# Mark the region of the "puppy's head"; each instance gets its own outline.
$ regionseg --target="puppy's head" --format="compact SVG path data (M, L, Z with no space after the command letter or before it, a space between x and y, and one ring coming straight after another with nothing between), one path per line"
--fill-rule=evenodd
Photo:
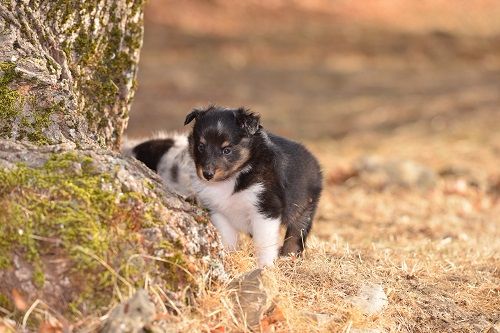
M205 109L195 109L185 117L185 126L195 119L195 122L192 132L189 136L189 149L195 163L198 177L207 181L219 181L227 179L243 168L250 158L250 146L252 138L261 129L259 116L243 108L235 109L227 109L214 106L211 106Z

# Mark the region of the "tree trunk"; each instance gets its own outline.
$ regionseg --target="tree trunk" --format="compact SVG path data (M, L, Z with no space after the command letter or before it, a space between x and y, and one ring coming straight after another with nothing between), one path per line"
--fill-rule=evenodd
M27 140L39 144L52 144L70 141L82 146L98 144L103 147L118 148L121 135L127 124L129 108L134 92L137 67L143 32L143 0L95 0L89 1L67 0L44 1L40 0L22 1L9 0L0 2L0 67L3 73L1 81L0 137L16 140Z
M134 92L137 67L143 32L143 0L105 0L87 1L65 0L2 0L0 4L0 282L0 307L19 314L19 299L29 303L39 299L57 312L81 316L95 310L102 312L146 282L163 290L174 293L187 287L195 294L199 276L206 276L207 272L222 274L220 242L205 213L168 192L155 174L135 160L125 159L113 151L119 147L121 135L127 124L129 108Z

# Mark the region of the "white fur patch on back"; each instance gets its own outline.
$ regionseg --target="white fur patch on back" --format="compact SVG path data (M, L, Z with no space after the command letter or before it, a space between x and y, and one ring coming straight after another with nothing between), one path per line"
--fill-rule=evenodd
M165 185L174 192L184 197L195 195L193 188L193 181L196 176L194 163L188 152L188 141L187 136L183 135L169 136L174 140L174 144L161 159L158 164L157 171L160 176L164 181ZM176 168L175 178L171 168Z
M143 142L148 139L131 139L126 136L124 136L122 140L122 144L120 149L122 155L130 157L135 157L135 155L133 152L133 148L139 144Z
M195 194L193 187L193 180L198 177L196 176L194 163L189 155L188 148L188 141L187 134L183 133L177 133L159 132L148 138L133 139L125 138L124 142L121 149L123 155L135 157L133 150L135 146L148 140L161 139L172 139L174 144L163 156L157 166L157 172L162 179L167 188L173 192L185 197L191 196ZM173 178L172 167L177 168L175 180Z

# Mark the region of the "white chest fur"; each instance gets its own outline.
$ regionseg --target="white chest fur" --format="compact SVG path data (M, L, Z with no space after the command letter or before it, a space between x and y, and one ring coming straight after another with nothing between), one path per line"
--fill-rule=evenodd
M249 233L252 235L258 258L259 266L268 266L272 265L274 260L277 256L279 245L279 236L280 218L268 218L259 211L259 196L263 189L263 185L258 183L253 185L246 189L238 192L234 192L236 177L233 177L224 181L216 182L204 182L200 180L195 186L198 197L204 206L210 209L212 222L221 234L222 240L225 247L230 250L235 250L237 247L239 232Z
M259 214L258 209L258 197L263 188L261 184L256 184L240 192L234 192L236 178L234 177L223 181L210 183L206 182L199 189L198 196L205 207L209 208L211 212L220 214L227 218L232 226L240 232L251 233L251 220Z

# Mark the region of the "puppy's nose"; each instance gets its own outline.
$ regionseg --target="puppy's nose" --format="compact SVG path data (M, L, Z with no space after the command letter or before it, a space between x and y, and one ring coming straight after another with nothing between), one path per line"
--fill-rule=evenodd
M206 180L210 180L214 177L214 173L211 171L203 171L203 175Z

